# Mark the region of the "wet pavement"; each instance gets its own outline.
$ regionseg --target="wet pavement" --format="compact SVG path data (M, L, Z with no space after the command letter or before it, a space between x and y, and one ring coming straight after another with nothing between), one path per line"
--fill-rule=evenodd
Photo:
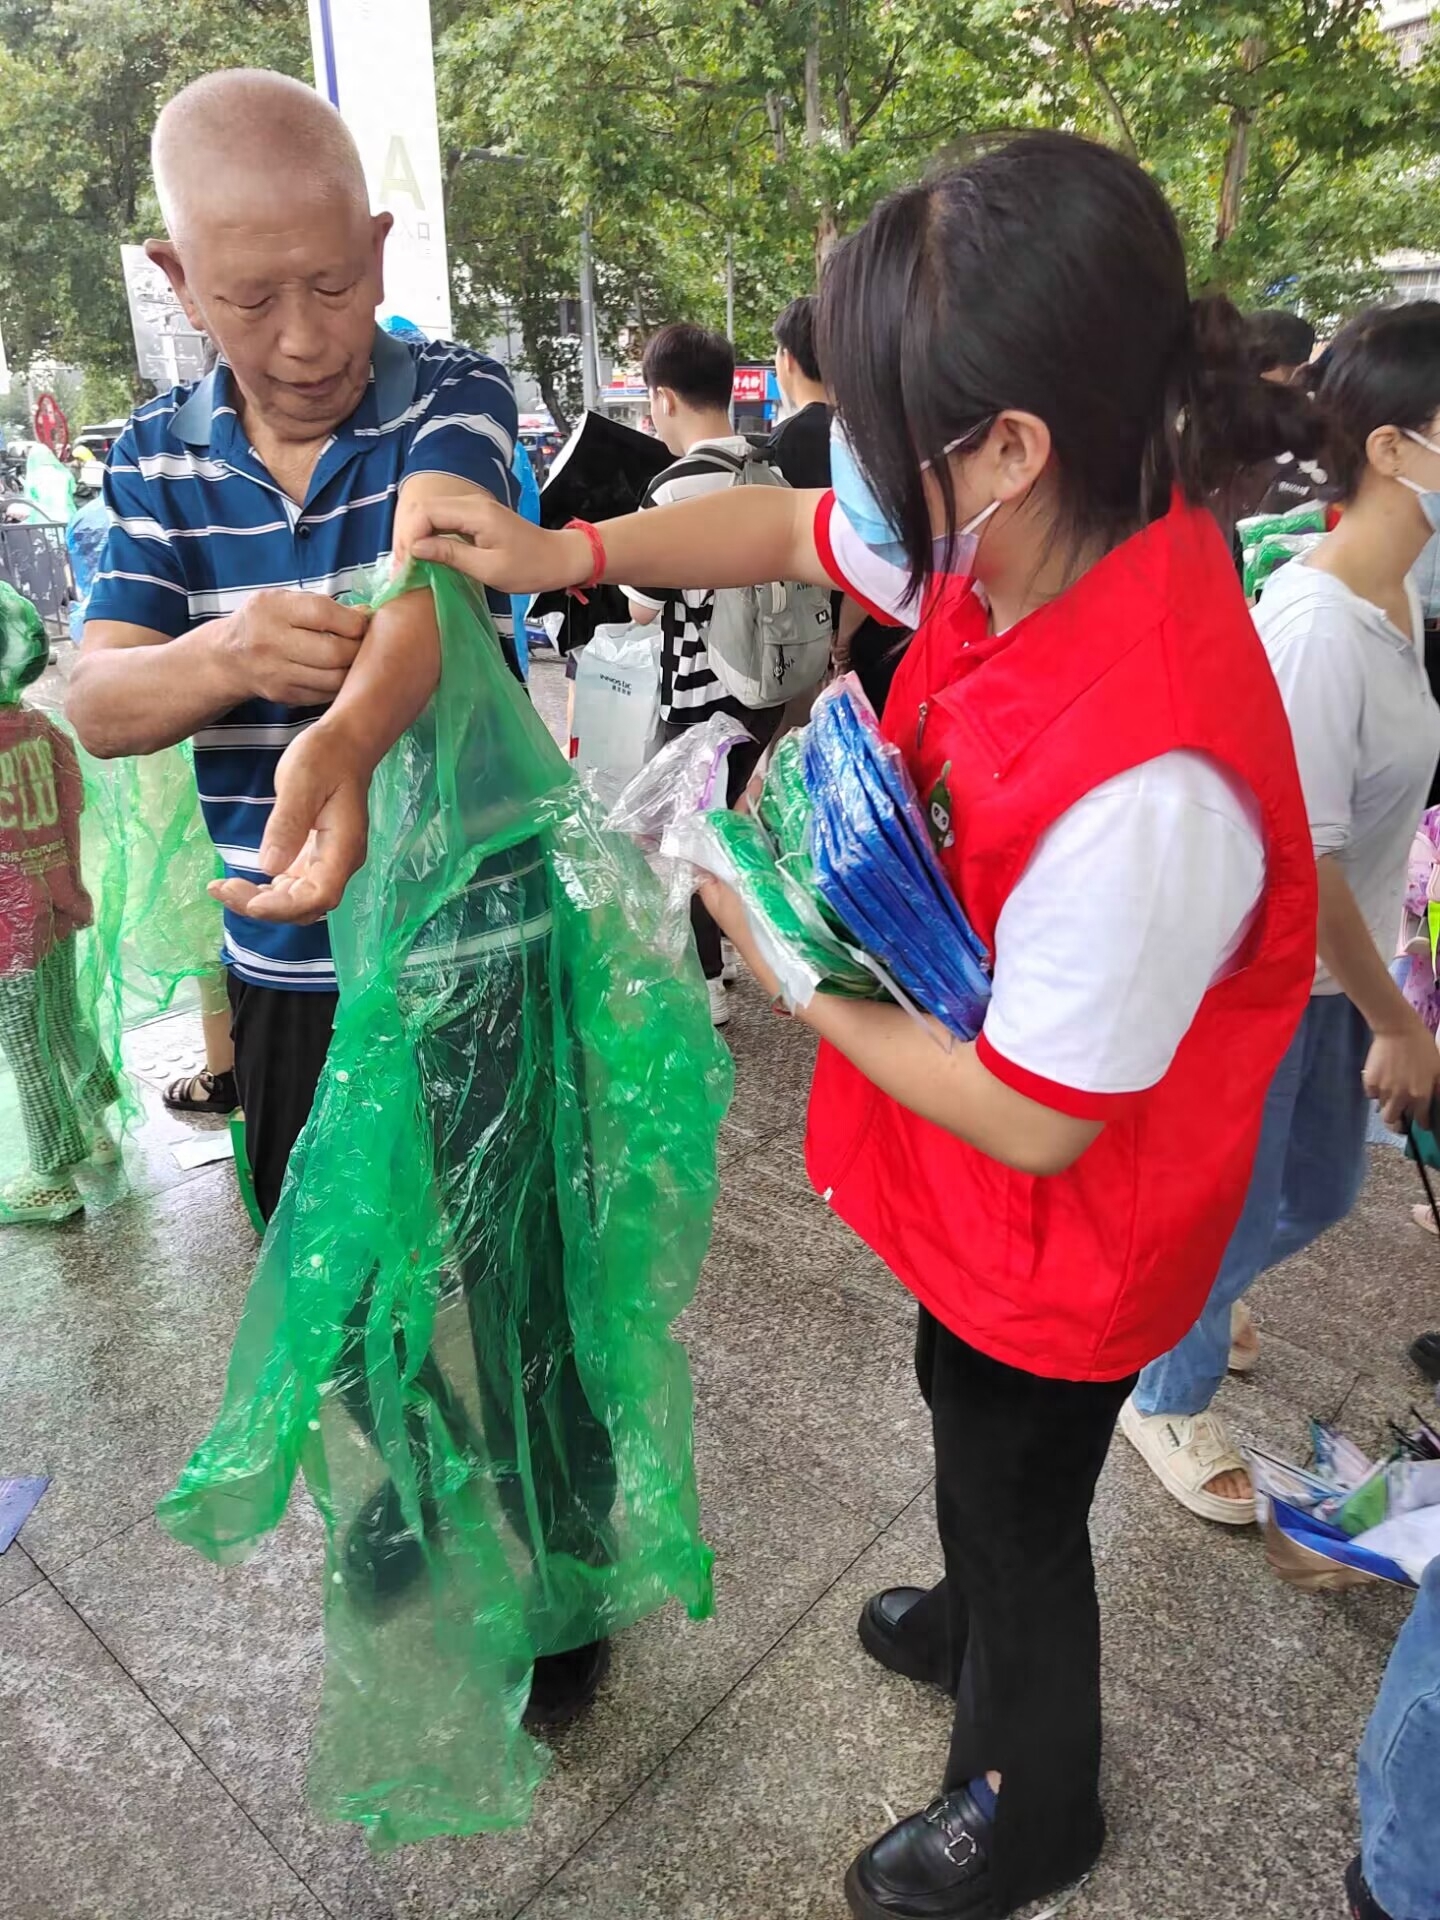
M743 986L733 991L737 1098L723 1133L724 1189L698 1298L682 1322L698 1392L697 1455L706 1532L717 1553L717 1617L697 1626L672 1609L625 1633L596 1708L555 1742L555 1765L526 1831L370 1855L357 1831L321 1821L306 1806L302 1775L321 1671L319 1524L304 1497L256 1560L221 1570L182 1550L156 1529L151 1510L211 1420L256 1247L227 1164L184 1170L172 1150L196 1131L143 1091L150 1117L131 1149L132 1196L61 1227L0 1233L0 1475L49 1473L53 1484L0 1565L0 1905L8 1920L732 1920L843 1920L842 1873L856 1849L936 1788L946 1748L946 1703L870 1665L855 1640L855 1616L869 1591L937 1574L927 1422L910 1370L913 1308L900 1288L808 1190L799 1153L811 1043ZM1104 1619L1109 1850L1091 1882L1065 1908L1072 1920L1340 1920L1342 1871L1355 1846L1354 1751L1407 1600L1391 1591L1312 1597L1282 1586L1267 1568L1257 1534L1209 1527L1170 1503L1119 1439L1100 1486L1094 1529ZM1226 1383L1220 1404L1239 1434L1301 1459L1309 1414L1337 1417L1369 1445L1426 1390L1403 1351L1416 1330L1440 1322L1440 1246L1410 1222L1414 1169L1381 1147L1353 1218L1253 1292L1263 1346L1255 1373ZM193 1014L131 1037L136 1063L177 1058L196 1043ZM563 705L563 677L547 663L536 694L552 723Z

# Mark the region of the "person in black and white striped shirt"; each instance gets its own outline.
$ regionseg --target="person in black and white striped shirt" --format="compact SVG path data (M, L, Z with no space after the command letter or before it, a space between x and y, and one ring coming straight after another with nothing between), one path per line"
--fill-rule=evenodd
M648 487L641 508L664 507L732 486L742 468L749 443L732 430L729 414L734 372L733 348L724 335L695 325L677 323L660 328L648 341L641 361L656 431L677 460ZM662 620L661 713L667 739L721 711L731 714L755 736L751 745L733 748L729 757L729 804L737 801L778 724L782 708L751 710L728 696L710 666L705 640L713 605L713 590L626 586L632 619L641 624ZM727 1021L720 933L697 898L692 906L692 922L716 1026Z

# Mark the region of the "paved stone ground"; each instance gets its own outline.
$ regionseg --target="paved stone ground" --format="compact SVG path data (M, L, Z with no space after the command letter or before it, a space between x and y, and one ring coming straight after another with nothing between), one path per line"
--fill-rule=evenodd
M318 1821L305 1804L302 1774L321 1661L316 1519L302 1500L262 1556L242 1568L216 1570L160 1535L150 1511L212 1416L255 1248L227 1165L182 1174L169 1149L192 1129L156 1110L139 1140L134 1197L60 1229L6 1229L0 1240L0 1474L49 1472L53 1485L0 1566L0 1905L9 1920L696 1920L843 1920L843 1868L892 1814L925 1803L944 1759L945 1704L869 1665L853 1636L858 1606L872 1589L936 1574L927 1425L910 1371L912 1311L900 1288L807 1191L799 1151L809 1043L740 988L730 1029L739 1087L723 1136L724 1191L698 1300L683 1322L699 1396L697 1451L706 1529L718 1555L718 1617L692 1626L674 1609L626 1633L595 1711L563 1737L528 1831L371 1857L355 1831ZM1353 1754L1405 1603L1392 1592L1309 1598L1275 1581L1254 1535L1209 1528L1167 1503L1121 1439L1103 1476L1094 1527L1105 1624L1109 1851L1069 1920L1340 1920L1340 1874L1354 1847ZM1440 1321L1440 1250L1410 1224L1411 1169L1385 1149L1348 1224L1255 1289L1264 1353L1254 1375L1225 1385L1222 1404L1238 1431L1301 1458L1308 1414L1339 1415L1367 1444L1423 1390L1403 1354L1413 1332ZM541 705L553 714L560 693L554 668L542 671Z

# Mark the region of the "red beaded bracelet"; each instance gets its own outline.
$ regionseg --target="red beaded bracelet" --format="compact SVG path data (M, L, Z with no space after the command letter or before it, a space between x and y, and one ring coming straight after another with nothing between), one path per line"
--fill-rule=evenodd
M585 536L590 548L592 559L592 568L588 578L578 583L577 587L588 589L596 587L601 583L607 564L606 550L601 534L594 524L578 518L572 518L566 525L565 530L578 530ZM577 590L573 586L570 591Z

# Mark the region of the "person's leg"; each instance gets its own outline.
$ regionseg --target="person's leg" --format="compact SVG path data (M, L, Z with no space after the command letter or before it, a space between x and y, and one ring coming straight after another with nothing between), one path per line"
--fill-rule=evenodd
M592 1700L609 1665L609 1647L582 1568L606 1566L615 1551L610 1519L618 1483L609 1432L592 1408L578 1369L566 1287L566 1247L560 1211L555 1150L557 1061L569 1024L554 1017L550 940L546 936L491 962L452 1003L461 1017L425 1037L421 1073L433 1091L437 1167L452 1226L456 1265L469 1322L469 1357L484 1437L468 1434L468 1450L484 1459L506 1521L528 1562L527 1625L537 1651L525 1719L534 1730L565 1724ZM516 927L540 918L548 901L542 874L511 885ZM433 1354L416 1381L436 1402L448 1426L463 1397L448 1393ZM495 914L507 911L497 892Z
M70 1188L68 1168L85 1157L87 1147L63 1069L48 1045L50 1015L44 1001L44 983L40 970L0 976L0 1048L14 1073L32 1173Z
M53 1048L60 1054L72 1084L74 1104L83 1128L92 1127L102 1134L104 1113L120 1099L120 1088L110 1061L104 1054L91 1014L80 1006L77 974L78 956L76 939L73 935L58 942L41 964L41 979Z
M1208 1408L1227 1370L1231 1305L1245 1293L1268 1263L1281 1209L1286 1164L1297 1102L1300 1098L1307 1047L1308 1011L1274 1076L1266 1096L1261 1132L1243 1210L1228 1244L1210 1294L1196 1324L1176 1346L1142 1370L1133 1400L1140 1414L1198 1414Z
M1363 1181L1368 1104L1360 1081L1370 1036L1361 1017L1346 997L1314 995L1267 1096L1262 1136L1246 1204L1203 1312L1185 1340L1144 1370L1134 1398L1122 1416L1123 1430L1170 1492L1193 1513L1226 1524L1249 1524L1254 1518L1254 1493L1247 1469L1220 1417L1208 1411L1228 1368L1232 1308L1263 1271L1301 1250L1349 1213Z
M1365 1887L1383 1915L1395 1920L1440 1920L1440 1826L1435 1817L1440 1804L1440 1558L1427 1568L1413 1610L1393 1649L1359 1754L1358 1785L1362 1827L1362 1864Z
M932 1380L938 1514L949 1586L964 1593L969 1619L943 1800L936 1809L903 1822L857 1862L851 1876L852 1907L860 1914L999 1914L1068 1883L1092 1865L1105 1835L1098 1791L1100 1754L1099 1625L1088 1530L1089 1509L1119 1408L1134 1380L1085 1384L1044 1379L990 1360L939 1326ZM971 1788L991 1773L1001 1776L993 1823L973 1818L988 1796Z
M734 807L743 794L765 748L778 727L784 708L747 711L742 722L750 731L752 739L732 747L727 758L727 806ZM697 895L691 901L691 923L704 977L709 982L719 982L723 973L723 955L720 931ZM665 730L667 743L687 730L688 722L669 722Z
M1366 1137L1370 1106L1361 1078L1372 1037L1361 1014L1344 995L1312 997L1303 1029L1306 1042L1302 1087L1294 1109L1276 1227L1266 1264L1272 1267L1303 1249L1348 1215L1360 1193L1366 1169Z
M937 1497L949 1579L966 1591L969 1626L945 1785L949 1790L993 1769L1003 1776L996 1821L996 1870L1002 1906L1035 1897L1073 1878L1093 1861L1105 1834L1098 1794L1101 1745L1099 1616L1088 1527L1090 1509L1121 1405L1135 1382L1079 1383L1042 1379L991 1361L942 1330L937 1356L935 1411Z
M329 1045L337 999L335 992L302 992L260 987L240 980L232 973L229 978L237 1089L244 1114L246 1146L257 1202L267 1221L278 1204L291 1152L309 1116Z
M928 1590L904 1585L872 1594L862 1610L858 1630L862 1646L879 1664L918 1683L936 1686L954 1697L968 1634L968 1613L962 1591L944 1576ZM936 1348L940 1329L935 1319L923 1305L918 1311L914 1369L923 1400L931 1407Z
M609 1433L591 1408L577 1369L565 1280L566 1255L555 1160L557 1051L569 1036L569 1020L555 1018L548 937L492 962L461 1018L425 1038L425 1080L437 1089L464 1088L464 1102L436 1108L437 1158L450 1212L469 1315L481 1412L497 1490L509 1524L539 1566L552 1555L599 1566L611 1556L609 1517L617 1487ZM545 902L518 898L516 922L537 918ZM477 1049L476 1029L487 1036Z
M179 1077L164 1090L163 1098L166 1106L179 1112L230 1113L238 1103L234 1071L235 1056L232 1029L232 1018L225 969L218 967L199 976L198 981L205 1060L204 1071Z

